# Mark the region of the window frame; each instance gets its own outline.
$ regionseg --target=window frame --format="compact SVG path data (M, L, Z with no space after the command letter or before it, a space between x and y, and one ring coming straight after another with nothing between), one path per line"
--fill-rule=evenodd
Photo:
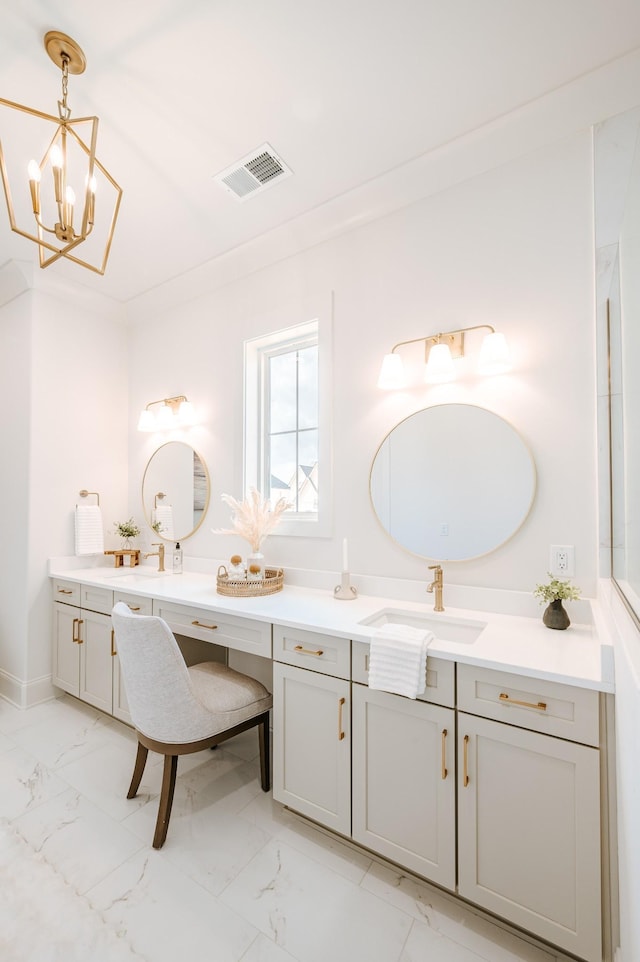
M331 323L317 315L310 320L244 341L244 487L247 492L252 486L262 492L264 473L269 398L266 392L265 367L270 357L317 343L318 350L318 472L320 480L317 512L285 513L271 536L331 537L333 492L331 421Z

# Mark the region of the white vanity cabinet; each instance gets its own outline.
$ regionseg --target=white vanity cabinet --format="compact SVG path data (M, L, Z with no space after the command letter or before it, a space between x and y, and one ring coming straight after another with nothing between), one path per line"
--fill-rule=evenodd
M116 601L124 601L134 611L144 614L151 614L151 599L95 586L83 585L62 580L53 580L53 664L52 681L58 687L94 706L130 724L131 720L121 676L110 615Z
M54 581L53 664L53 684L110 714L112 710L112 637L110 613L113 603L113 592L104 588L90 587L62 581Z
M456 881L455 791L455 663L430 658L427 663L427 688L417 700L367 688L369 645L353 642L352 731L352 836L356 842L453 891Z
M274 625L273 726L274 757L273 794L276 800L343 835L351 835L351 812L350 651L350 640Z
M458 665L458 894L493 913L590 962L602 960L601 937L600 770L598 743L599 705L597 692L466 665Z

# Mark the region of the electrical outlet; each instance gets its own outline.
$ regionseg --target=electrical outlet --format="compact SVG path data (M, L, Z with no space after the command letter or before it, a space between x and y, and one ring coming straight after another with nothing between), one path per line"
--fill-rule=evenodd
M557 577L564 578L574 575L575 571L574 549L574 545L552 545L550 549L550 570L551 574Z

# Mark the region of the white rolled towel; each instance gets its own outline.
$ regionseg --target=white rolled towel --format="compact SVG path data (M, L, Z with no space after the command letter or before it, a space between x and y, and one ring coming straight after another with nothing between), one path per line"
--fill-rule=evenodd
M98 505L77 505L75 512L75 552L76 556L99 554L104 553L104 533L101 510Z
M426 685L426 671L427 649L434 637L433 632L405 625L389 623L375 630L371 640L368 683L370 688L387 691L415 699L417 695L424 692Z

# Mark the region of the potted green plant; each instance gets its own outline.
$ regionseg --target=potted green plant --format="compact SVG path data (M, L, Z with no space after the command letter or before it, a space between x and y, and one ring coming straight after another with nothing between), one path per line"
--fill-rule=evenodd
M139 536L141 532L140 528L134 520L132 516L127 521L119 523L115 522L116 533L123 539L123 543L122 547L125 549L130 549L132 540Z
M547 572L550 580L547 584L538 584L533 593L539 600L540 604L547 603L547 607L543 614L543 623L549 628L562 630L567 628L570 624L569 616L563 606L563 600L580 600L580 588L574 585L568 580L560 579Z

